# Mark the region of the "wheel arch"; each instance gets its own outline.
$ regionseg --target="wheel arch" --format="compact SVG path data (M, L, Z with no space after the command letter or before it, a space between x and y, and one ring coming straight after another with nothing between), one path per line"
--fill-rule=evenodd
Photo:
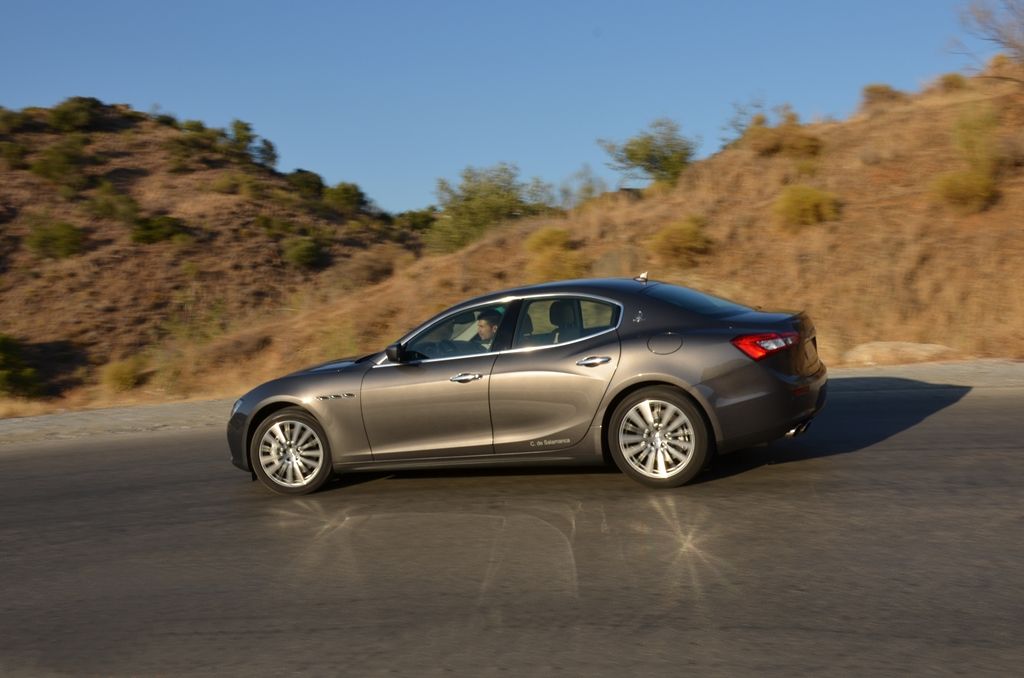
M694 405L704 421L705 426L711 434L709 437L710 453L714 454L717 449L720 438L720 431L717 420L711 416L710 412L703 399L694 394L691 390L673 381L658 379L648 379L626 385L611 397L604 409L601 420L603 434L601 436L601 451L606 463L613 463L607 439L607 433L612 415L620 403L634 393L644 388L657 387L667 387L677 391Z

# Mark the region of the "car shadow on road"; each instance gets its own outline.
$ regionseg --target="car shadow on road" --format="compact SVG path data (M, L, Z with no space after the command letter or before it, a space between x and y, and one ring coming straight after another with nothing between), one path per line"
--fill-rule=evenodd
M373 472L343 473L334 477L320 492L337 490L378 480L411 480L433 478L446 478L451 479L493 477L565 476L618 474L619 470L613 466L589 465L574 466L552 465L538 465L534 466L478 467L419 469Z
M887 377L831 378L826 405L805 434L791 440L780 440L764 446L742 450L716 458L713 468L696 482L707 482L739 474L765 465L787 463L861 451L916 426L928 418L960 401L973 389L967 385L935 384L908 379Z

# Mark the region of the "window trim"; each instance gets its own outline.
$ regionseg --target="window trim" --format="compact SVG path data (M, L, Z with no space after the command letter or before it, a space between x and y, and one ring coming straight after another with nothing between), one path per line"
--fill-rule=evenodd
M619 318L614 326L600 332L569 341L545 346L511 348L495 352L490 351L467 355L425 359L403 363L391 363L384 354L371 368L386 367L395 367L403 365L419 365L486 356L498 356L511 353L525 353L571 345L583 341L589 340L618 330L623 320L625 308L621 302L607 297L585 293L550 292L517 296L509 296L484 302L468 307L456 307L443 315L434 322L439 323L454 315L502 303L512 305L518 302L515 330L518 329L520 318L518 314L522 312L527 300L551 298L576 298L603 302L619 307ZM404 335L410 339L399 342L405 344L432 327L436 323L430 323L429 327L421 326Z
M615 325L599 332L568 341L547 345L512 348L499 352L499 354L510 353L521 353L566 346L597 337L613 331L617 331L621 324L624 313L624 307L622 303L608 298L582 293L546 293L521 297L523 303L520 309L520 316L517 320L516 332L522 320L521 314L525 312L528 307L527 301L550 298L555 299L579 299L604 302L618 308L619 316ZM515 342L515 334L513 340L513 347Z

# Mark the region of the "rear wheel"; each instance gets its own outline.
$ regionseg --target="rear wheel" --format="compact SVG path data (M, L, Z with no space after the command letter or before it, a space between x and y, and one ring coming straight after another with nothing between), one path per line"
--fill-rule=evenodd
M331 454L325 433L315 418L305 410L297 407L288 407L274 413L260 424L253 437L249 451L252 468L263 484L271 490L280 494L297 495L311 493L320 488L331 474Z
M709 446L707 428L700 413L690 400L675 389L668 387L651 387L642 389L630 395L617 406L610 419L607 435L609 449L616 464L622 472L645 485L663 488L680 486L692 480L707 462Z

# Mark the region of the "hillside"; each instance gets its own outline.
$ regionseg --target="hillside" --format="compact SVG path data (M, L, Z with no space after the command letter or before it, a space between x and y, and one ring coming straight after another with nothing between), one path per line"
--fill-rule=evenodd
M354 288L391 273L386 264L373 264L382 249L388 262L419 249L416 234L398 227L359 195L349 202L326 200L318 178L306 171L283 175L259 163L228 134L194 122L182 124L166 116L153 116L87 99L75 99L70 122L60 117L58 109L30 109L17 114L5 112L0 148L0 333L23 341L27 360L41 375L46 392L62 392L97 380L97 368L111 361L136 356L166 342L202 342L252 318L284 317L308 289L325 285Z
M867 88L865 107L848 120L801 124L793 118L754 121L730 147L689 167L674 186L599 196L570 211L500 224L455 254L421 254L416 236L381 217L331 215L284 196L291 189L286 177L251 163L171 172L166 140L185 132L142 118L127 130L90 133L89 153L104 155L104 164L87 168L133 198L143 213L172 215L189 226L189 237L144 246L132 241L123 224L85 213L86 197L67 202L54 197L53 184L23 169L0 171L0 232L5 241L0 282L0 330L49 355L67 351L65 404L206 394L229 395L270 376L330 357L380 348L420 320L468 295L527 282L580 275L632 275L648 269L652 278L686 284L757 306L807 309L817 321L822 357L832 365L854 359L850 349L874 341L903 341L947 345L946 357L987 356L1024 357L1024 93L1018 83L977 76L943 80L914 95ZM319 269L298 269L283 259L281 240L255 225L261 214L327 231L330 260ZM36 213L77 222L87 229L87 251L61 260L42 259L25 245ZM102 377L102 363L133 356L138 388L117 394ZM231 171L257 177L263 188L250 195L213 192L209 185ZM46 146L47 131L16 134L35 150Z

